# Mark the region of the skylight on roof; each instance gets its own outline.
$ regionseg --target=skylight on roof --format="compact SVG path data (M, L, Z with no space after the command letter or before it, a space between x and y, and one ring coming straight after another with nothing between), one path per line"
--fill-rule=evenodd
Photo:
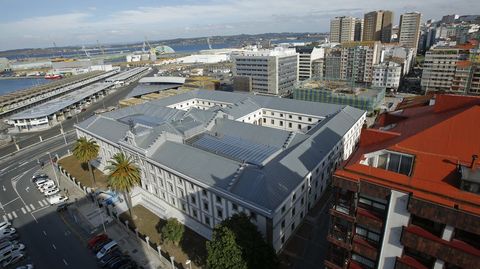
M402 153L383 150L376 152L365 154L366 160L360 163L362 164L377 168L382 169L409 176L411 175L413 166L414 156Z

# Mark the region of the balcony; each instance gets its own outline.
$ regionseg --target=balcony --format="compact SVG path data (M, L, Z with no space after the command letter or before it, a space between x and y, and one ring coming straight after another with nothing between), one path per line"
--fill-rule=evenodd
M354 216L350 215L349 212L350 214L349 210L344 210L346 209L337 205L332 207L329 212L331 215L345 219L351 222L352 222L355 220Z
M382 230L383 224L383 219L382 217L379 213L359 207L357 208L356 217L356 222L361 225L368 228L372 228L374 230Z
M325 260L324 263L325 267L329 269L343 269L343 267L339 266L335 263L331 261Z
M401 258L397 257L395 267L395 269L429 269L418 261L414 258L407 255L403 255Z
M350 251L352 249L351 242L351 233L346 230L344 230L332 228L329 233L327 237L327 240L332 243L338 246L348 250Z
M480 265L480 250L475 248L464 242L459 240L446 241L422 228L414 225L407 226L409 227L404 227L401 238L401 243L405 246L415 250L443 260L446 262L465 268L476 268L479 263Z
M374 261L376 261L378 256L378 251L377 246L373 243L368 241L362 237L357 235L355 235L353 239L352 250L356 253L357 253Z

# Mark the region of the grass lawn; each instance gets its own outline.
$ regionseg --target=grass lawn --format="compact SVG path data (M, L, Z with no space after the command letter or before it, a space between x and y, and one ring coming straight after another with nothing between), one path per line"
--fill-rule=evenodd
M189 259L193 261L192 268L200 268L205 266L206 262L206 239L204 238L185 226L185 230L182 241L180 242L179 246L176 246L172 243L163 242L161 236L160 232L166 221L158 217L143 206L138 205L132 208L132 212L136 219L132 221L128 211L121 214L120 219L129 221L129 225L133 225L134 228L138 228L139 232L149 237L151 242L153 242L162 247L162 251L166 251L170 256L174 256L176 261L181 262L185 267L185 261Z
M83 164L79 161L72 155L62 159L57 162L74 177L84 185L89 187L93 187L91 174L88 169L87 165ZM107 180L109 178L99 170L92 166L95 176L97 188L106 189L108 186Z

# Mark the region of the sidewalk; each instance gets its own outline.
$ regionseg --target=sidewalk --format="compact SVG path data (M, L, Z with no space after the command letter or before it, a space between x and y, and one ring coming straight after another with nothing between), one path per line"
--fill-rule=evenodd
M57 170L56 172L60 185L59 187L62 193L69 195L69 201L74 203L67 209L76 223L85 233L91 235L103 232L105 229L108 236L118 242L121 250L132 257L136 261L138 265L146 269L154 269L171 268L171 265L163 263L160 259L158 253L154 251L141 240L137 238L135 234L127 229L125 226L106 214L105 210L98 207L78 186ZM43 170L52 180L56 180L52 165L46 165Z

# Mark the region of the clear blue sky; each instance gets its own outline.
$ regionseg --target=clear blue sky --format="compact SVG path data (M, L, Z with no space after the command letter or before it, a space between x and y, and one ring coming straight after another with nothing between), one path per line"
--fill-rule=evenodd
M143 40L146 35L150 40L168 39L182 37L191 37L248 33L281 32L319 32L328 31L330 18L341 15L362 16L364 12L380 9L394 10L397 25L398 14L409 11L421 11L425 18L439 18L446 14L468 14L472 12L480 12L480 0L459 0L453 5L451 0L404 0L400 1L372 0L367 1L349 0L293 0L177 0L156 1L140 0L42 0L0 0L1 13L0 20L0 50L31 47L51 47L54 41L58 46L92 44L98 39L101 43L132 42Z

